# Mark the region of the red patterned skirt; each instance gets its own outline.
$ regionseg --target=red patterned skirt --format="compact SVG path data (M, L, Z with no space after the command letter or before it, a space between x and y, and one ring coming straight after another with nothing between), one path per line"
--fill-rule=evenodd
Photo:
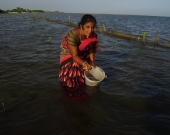
M61 81L63 86L72 87L77 88L83 85L84 85L85 81L84 80L84 71L81 65L80 65L73 61L72 57L68 59L61 63L60 68L61 68L59 73L59 77Z

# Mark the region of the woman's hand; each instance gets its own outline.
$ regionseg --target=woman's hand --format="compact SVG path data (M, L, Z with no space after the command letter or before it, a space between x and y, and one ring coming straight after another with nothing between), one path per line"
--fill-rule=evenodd
M92 60L91 64L94 68L98 65L93 61Z
M92 69L92 67L86 62L85 62L82 64L83 70L88 71Z

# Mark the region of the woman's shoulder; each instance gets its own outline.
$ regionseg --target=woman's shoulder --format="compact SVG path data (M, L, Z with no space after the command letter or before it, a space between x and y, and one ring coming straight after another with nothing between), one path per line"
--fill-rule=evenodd
M68 34L69 35L73 37L78 37L78 34L76 29L73 29L69 31Z
M78 35L76 29L72 29L74 30L71 30L68 32L67 39L69 45L75 45L79 44L80 40Z

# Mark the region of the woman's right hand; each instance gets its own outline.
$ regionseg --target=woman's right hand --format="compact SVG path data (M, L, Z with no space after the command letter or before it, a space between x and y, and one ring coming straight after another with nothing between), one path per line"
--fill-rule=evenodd
M86 62L85 62L82 64L83 70L88 71L92 69L92 67Z

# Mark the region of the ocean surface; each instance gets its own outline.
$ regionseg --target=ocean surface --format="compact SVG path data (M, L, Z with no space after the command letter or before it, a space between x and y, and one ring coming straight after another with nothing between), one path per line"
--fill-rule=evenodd
M0 134L3 135L94 135L170 135L170 41L170 17L142 16L120 15L112 15L94 14L97 20L99 26L104 24L106 29L110 29L127 34L142 35L143 31L147 33L146 39L151 41L154 40L156 32L158 31L157 40L160 44L145 43L116 37L100 32L98 33L99 47L96 56L96 62L105 72L108 77L101 82L99 87L91 87L85 86L85 91L89 98L82 100L74 100L67 96L62 89L58 77L58 73L60 69L59 61L60 45L62 36L67 32L73 28L65 25L31 18L33 16L50 18L54 20L56 19L65 22L69 19L76 24L79 22L83 14L70 14L66 13L60 14L49 13L41 14L33 14L0 14L0 107Z

